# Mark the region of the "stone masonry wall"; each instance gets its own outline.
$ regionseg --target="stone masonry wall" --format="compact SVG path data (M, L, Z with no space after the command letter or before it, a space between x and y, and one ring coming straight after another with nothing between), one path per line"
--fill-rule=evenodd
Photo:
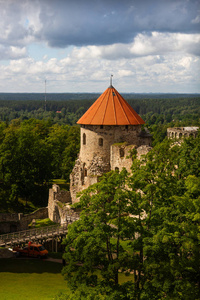
M93 158L94 154L100 157L104 158L105 162L110 162L110 146L115 143L127 142L127 144L134 144L139 146L139 141L138 137L141 131L141 125L137 125L133 126L129 125L119 126L106 126L100 127L102 126L88 125L82 125L81 130L81 145L80 154L79 158L88 165ZM85 137L85 144L84 141L84 135Z
M22 213L16 214L18 213L13 214L7 213L0 213L0 234L23 230L27 230L28 229L28 225L32 222L33 219L43 219L48 217L48 211L47 207L42 207L44 208L40 208L32 213L24 215Z
M21 214L20 223L20 230L24 230L28 229L28 225L32 222L33 219L43 219L48 218L48 208L46 207L42 207L44 208L40 208L34 212L30 214L24 215L22 216Z
M121 171L123 167L127 169L128 172L130 172L130 168L132 164L132 158L130 154L131 150L136 148L136 146L134 145L128 145L127 147L126 143L123 143L119 144L115 144L111 146L111 169L113 170L117 170Z
M80 200L77 196L77 192L81 192L83 190L87 188L91 185L97 182L99 177L104 173L110 171L110 163L106 162L108 161L101 157L100 157L95 154L91 160L90 159L90 164L87 165L78 158L76 162L72 172L70 176L70 191L71 195L72 203L78 202ZM91 156L92 158L92 153Z
M167 128L167 134L168 138L172 138L179 139L186 137L193 136L194 138L198 135L197 134L199 127L176 127L172 128Z
M60 191L60 187L57 185L55 183L49 191L48 210L48 216L52 221L57 223L61 223L65 222L65 215L64 211L66 211L66 204L72 203L71 202L71 198L70 193L69 191L61 190ZM68 210L70 210L70 209L68 206Z
M127 147L126 143L122 143L120 144L115 144L111 146L111 169L114 170L118 169L120 171L123 169L121 168L126 168L129 173L131 171L132 159L131 151L134 149L138 150L137 151L137 158L140 159L142 155L144 155L148 153L148 152L153 148L147 145L143 145L137 148L135 145L128 145Z

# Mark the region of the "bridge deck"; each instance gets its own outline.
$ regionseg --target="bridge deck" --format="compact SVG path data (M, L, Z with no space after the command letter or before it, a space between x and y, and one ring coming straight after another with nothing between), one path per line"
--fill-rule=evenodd
M9 245L11 246L17 244L25 243L29 241L34 241L43 239L47 239L62 236L66 234L68 229L68 224L72 223L78 219L78 217L70 217L68 221L66 223L61 225L59 224L51 226L44 227L21 231L11 233L0 235L0 247Z

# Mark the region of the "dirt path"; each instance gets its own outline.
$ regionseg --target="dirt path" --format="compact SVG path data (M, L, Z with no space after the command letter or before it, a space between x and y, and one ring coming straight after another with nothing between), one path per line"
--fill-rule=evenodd
M57 259L49 257L43 260L45 261L49 261L58 263L62 263L62 259Z

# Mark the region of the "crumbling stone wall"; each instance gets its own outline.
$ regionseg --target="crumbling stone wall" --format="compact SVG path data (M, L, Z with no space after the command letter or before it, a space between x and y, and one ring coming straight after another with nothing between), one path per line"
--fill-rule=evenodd
M121 171L123 169L121 168L126 168L129 173L131 171L132 159L132 153L133 149L136 149L137 153L137 158L140 159L142 155L144 155L148 153L152 148L151 146L145 145L138 147L135 145L126 145L126 143L123 143L119 144L115 144L111 146L111 170L117 170Z
M72 209L71 208L69 204L71 204L71 198L70 193L69 191L61 190L59 186L55 184L54 184L50 190L49 191L48 210L48 217L54 222L62 224L66 222L68 217L72 216L73 217L77 217L78 214Z
M25 214L19 213L10 214L12 213L0 213L0 234L1 234L18 231L22 230L26 230L28 229L28 225L32 222L33 219L43 219L48 217L48 211L47 207L42 207L44 208L40 208L32 213L24 215Z
M151 146L145 145L141 145L141 146L137 148L137 158L140 159L141 159L142 156L147 154L152 148Z
M181 139L186 137L193 136L195 138L197 135L199 127L175 127L173 128L167 128L167 134L168 138L170 138Z
M23 214L19 214L20 216L19 223L20 221L20 230L26 230L28 229L28 225L32 222L33 219L43 219L48 218L48 209L47 207L43 207L38 209L32 213L24 215Z
M77 192L81 192L83 190L87 188L91 185L97 182L99 177L103 175L103 173L110 171L110 163L102 157L100 157L95 153L94 153L92 158L88 164L86 166L86 162L81 161L80 156L77 160L70 176L70 191L71 195L72 203L75 203L79 201L79 199L77 196Z
M53 188L49 190L48 209L48 216L53 222L60 223L61 221L60 213L59 212L59 208L61 208L63 207L65 203L71 203L71 198L70 193L69 191L61 190L59 186L55 184L51 187Z
M111 170L117 170L121 171L123 169L121 168L126 168L129 173L132 163L132 158L131 151L136 148L136 145L128 145L127 147L126 143L118 143L120 144L115 144L111 145L111 160L110 158L111 165Z

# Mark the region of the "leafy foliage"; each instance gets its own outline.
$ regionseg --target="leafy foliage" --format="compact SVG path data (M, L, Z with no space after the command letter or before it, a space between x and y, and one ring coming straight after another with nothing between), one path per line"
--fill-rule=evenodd
M111 172L103 176L99 182L81 193L80 202L74 206L81 208L81 216L79 220L71 225L65 243L66 247L64 256L68 265L63 269L63 273L73 293L75 299L139 299L143 300L150 299L199 299L200 295L199 289L200 275L199 269L200 261L199 247L200 243L200 195L199 166L196 159L199 153L200 135L195 139L191 138L185 139L181 146L174 145L167 139L161 144L156 147L140 160L133 160L132 172L129 176L125 170L121 172ZM120 284L118 278L119 271L127 274L134 273L134 281ZM100 276L96 275L96 270L100 271Z
M12 121L10 125L4 123L0 123L0 180L1 184L0 189L0 197L1 209L5 211L12 206L14 210L19 210L19 197L27 201L31 201L38 206L43 206L47 204L49 185L53 178L62 178L69 182L69 176L78 153L79 149L79 127L73 127L66 125L53 125L48 121L41 121L33 119L22 121L18 119Z

